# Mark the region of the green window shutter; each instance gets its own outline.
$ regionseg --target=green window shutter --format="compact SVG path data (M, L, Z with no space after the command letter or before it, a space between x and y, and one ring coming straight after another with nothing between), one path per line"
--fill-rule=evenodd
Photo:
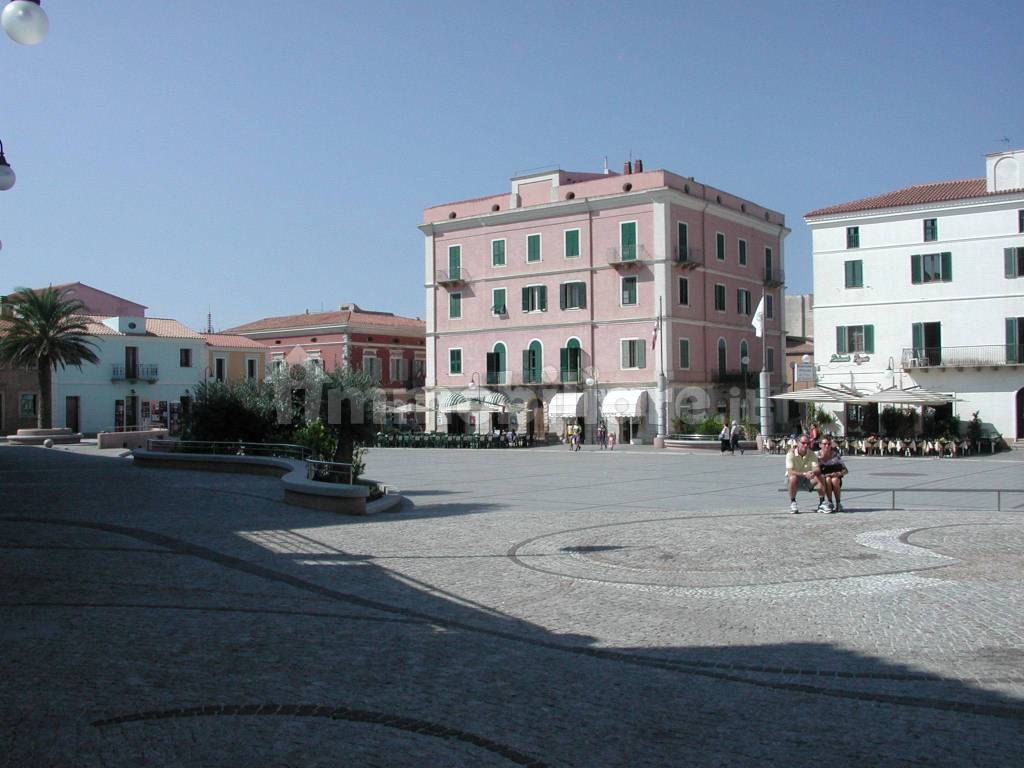
M456 319L461 317L461 295L457 293L454 293L449 295L449 318Z
M951 252L941 252L941 259L942 281L945 282L950 282L952 279L952 267Z
M688 278L679 278L679 303L682 305L689 305L688 294Z
M492 266L503 266L505 263L505 240L497 240L492 242Z
M567 299L568 285L564 283L559 285L559 303L560 309L564 310L567 306Z
M920 254L915 254L911 256L912 278L912 284L922 284L922 258Z
M538 309L545 311L547 310L546 291L546 286L539 286L539 296Z
M624 222L620 224L620 235L622 251L621 258L624 261L637 259L637 231L635 222Z
M450 278L457 279L460 277L461 260L461 246L450 246L448 250L448 270Z
M530 296L530 292L528 287L524 287L521 289L522 301L522 310L525 312L529 311Z
M451 349L449 356L449 372L452 374L461 374L461 350Z
M1022 362L1020 355L1020 348L1018 344L1017 332L1018 318L1013 317L1005 319L1006 353L1006 363L1017 363Z
M528 383L531 379L530 375L531 367L531 349L524 349L522 352L522 373L523 381Z
M912 323L912 338L913 356L919 358L923 356L924 338L924 332L923 323Z
M864 325L864 341L865 353L872 354L874 353L874 325Z
M529 235L527 239L528 241L528 249L527 260L530 262L534 262L539 261L541 256L540 251L540 234L536 235Z
M685 369L689 369L689 341L685 339L681 339L679 342L679 367Z
M863 287L863 264L862 260L855 260L855 287Z
M1013 278L1018 277L1016 267L1017 261L1015 248L1004 248L1004 265L1005 271L1004 273L1006 278Z
M844 326L836 326L836 350L837 354L847 354L847 328Z
M725 250L726 242L724 234L718 233L716 236L716 255L718 260L725 260Z
M581 299L580 308L586 308L587 304L587 289L585 283L581 283L580 286Z
M738 240L738 246L739 264L743 265L747 265L747 246L746 241L742 240Z
M681 261L687 259L688 255L688 228L686 224L680 222L678 225L678 242L679 252L678 257Z
M579 230L567 230L565 233L565 257L575 257L580 255L580 246L579 241L580 235Z
M646 344L642 341L634 342L637 353L637 368L646 368Z
M620 367L624 369L629 367L629 357L628 352L629 342L625 340L620 340Z
M569 363L569 350L566 348L560 348L560 378L562 382L566 382L569 378L569 372L570 368Z

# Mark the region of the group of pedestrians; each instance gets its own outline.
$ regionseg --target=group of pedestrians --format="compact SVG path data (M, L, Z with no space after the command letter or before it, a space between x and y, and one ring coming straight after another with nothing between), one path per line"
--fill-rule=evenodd
M603 421L598 423L596 430L596 442L601 450L614 450L616 439L614 432L608 431ZM566 442L570 451L576 452L580 450L582 446L582 426L578 423L566 426Z
M796 440L796 444L786 456L786 471L787 485L790 497L790 512L796 514L800 511L795 497L798 490L816 491L819 497L819 503L816 511L827 514L843 511L841 503L841 492L843 477L849 473L841 453L829 435L821 437L819 441L819 450L815 453L810 435L801 434Z
M721 455L729 451L733 456L738 448L742 456L744 452L741 442L744 436L742 429L734 419L730 424L724 424L719 436L721 443Z

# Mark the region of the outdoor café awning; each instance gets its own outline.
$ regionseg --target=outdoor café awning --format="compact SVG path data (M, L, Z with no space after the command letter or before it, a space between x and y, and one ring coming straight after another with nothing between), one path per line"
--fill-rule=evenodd
M399 403L392 406L391 411L394 413L421 413L427 411L426 407L414 402L407 402L405 403Z
M505 411L502 407L477 399L472 399L463 401L444 409L447 413L499 413Z
M645 412L647 391L642 389L612 389L604 397L601 404L601 412L602 416L625 417L641 417Z
M488 405L503 409L507 409L511 406L508 396L501 392L483 390L478 394L477 399Z
M583 392L562 392L554 395L548 403L548 416L562 418L583 416Z
M960 401L954 396L918 387L906 389L892 388L870 393L863 394L859 402L885 404L918 406L927 405L935 406Z
M808 388L771 396L772 399L816 403L857 403L862 402L862 393L846 388L834 388L823 386Z
M454 391L447 391L439 396L437 402L437 409L443 412L449 411L466 402L466 398L461 393Z

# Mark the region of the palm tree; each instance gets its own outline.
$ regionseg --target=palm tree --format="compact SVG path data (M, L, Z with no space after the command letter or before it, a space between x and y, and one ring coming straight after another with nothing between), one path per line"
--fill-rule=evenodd
M21 287L11 299L14 315L7 321L0 337L0 363L21 367L36 367L41 401L38 410L38 427L52 428L52 374L59 366L63 369L73 365L81 368L83 363L99 363L99 358L92 349L98 346L89 339L88 327L82 316L84 306L80 301L67 298L65 289L48 288L37 291Z

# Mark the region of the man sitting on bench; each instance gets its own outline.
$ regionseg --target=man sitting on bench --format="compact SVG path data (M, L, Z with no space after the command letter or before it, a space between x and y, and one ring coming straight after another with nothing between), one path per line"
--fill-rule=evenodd
M825 485L815 453L810 450L810 442L807 435L799 435L795 447L786 454L786 471L787 485L791 501L790 506L790 512L796 515L799 511L796 496L798 490L816 490L819 496L819 504L817 511L829 514L834 511L831 504L827 500L825 496Z

